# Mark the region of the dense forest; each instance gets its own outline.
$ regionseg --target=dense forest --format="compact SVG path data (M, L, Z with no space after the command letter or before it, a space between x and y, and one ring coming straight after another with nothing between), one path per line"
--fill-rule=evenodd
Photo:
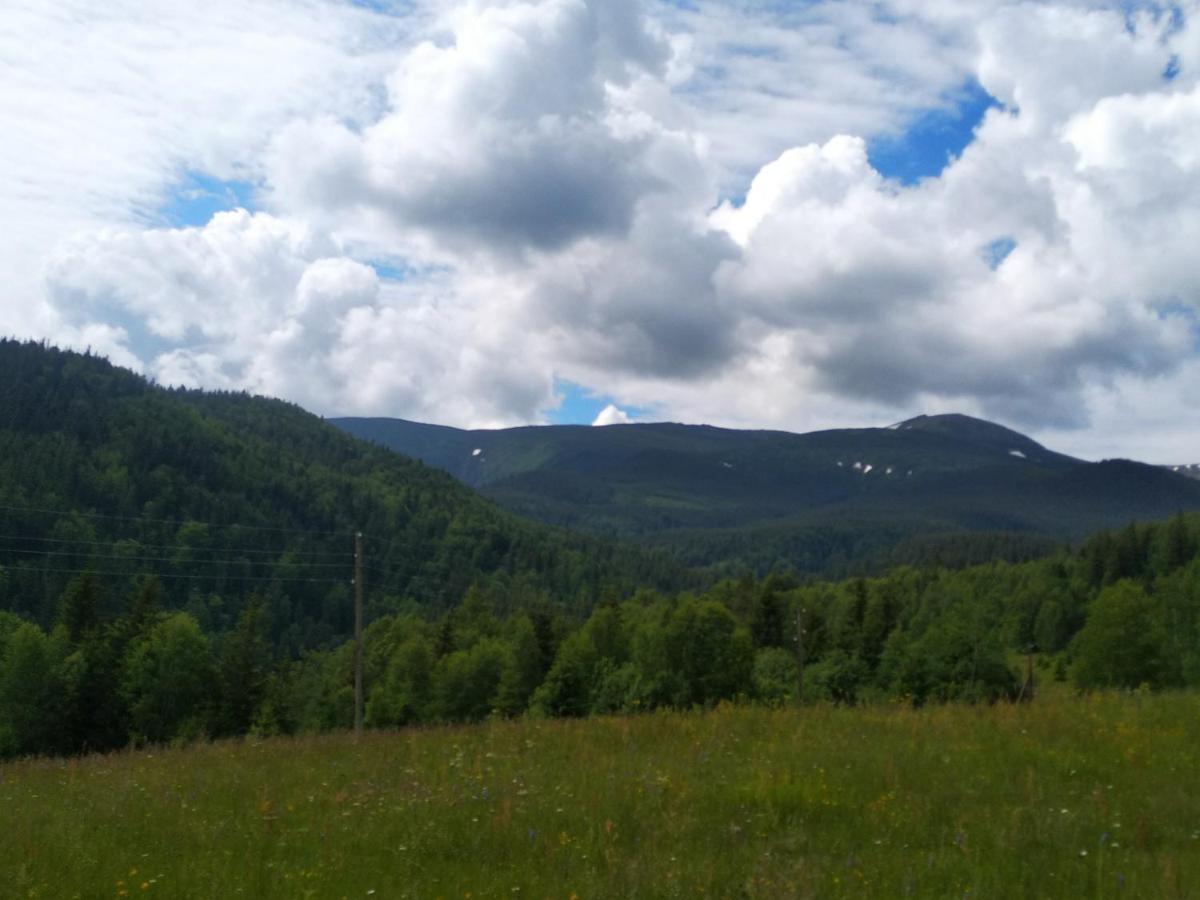
M1163 524L1135 525L1091 538L1079 550L1021 564L993 563L961 570L904 567L878 578L801 584L792 576L723 580L700 592L640 590L625 598L609 594L586 616L538 596L519 603L497 582L472 585L462 603L445 612L417 605L375 617L365 633L366 721L373 728L523 715L568 716L714 705L722 701L855 703L890 698L916 704L950 701L995 702L1029 698L1020 659L1037 655L1042 676L1071 681L1078 688L1166 688L1200 685L1200 517L1180 515ZM138 579L115 599L121 614L106 618L103 611L114 607L95 577L84 573L68 584L49 630L11 613L0 613L0 754L68 753L207 736L306 732L348 728L353 720L353 643L291 656L270 639L269 614L257 599L244 606L230 629L165 606L162 586L155 577Z
M350 633L354 533L364 532L368 605L372 616L397 611L405 601L445 611L481 578L522 604L540 596L577 611L589 610L601 597L645 585L674 590L697 582L682 566L639 549L545 527L508 514L438 470L352 438L292 404L248 395L164 389L96 357L11 340L0 345L0 607L49 627L66 584L87 571L101 587L102 617L119 614L128 582L137 575L157 575L167 608L182 608L208 631L221 632L233 628L252 594L260 599L271 644L293 654L336 642Z
M728 699L851 703L888 697L919 704L948 700L996 701L1024 695L1016 656L1034 650L1050 672L1079 686L1167 687L1200 683L1200 518L1184 516L1098 535L1074 550L1036 537L999 533L911 536L892 547L887 575L820 581L796 574L795 553L748 532L730 533L775 573L696 571L646 549L548 528L507 513L441 472L347 435L293 405L257 397L164 389L95 357L10 341L0 344L0 755L101 751L135 743L254 733L291 733L343 728L353 722L352 553L356 531L364 532L366 719L375 728L522 715L560 716L709 705ZM835 528L811 533L851 561L860 548Z

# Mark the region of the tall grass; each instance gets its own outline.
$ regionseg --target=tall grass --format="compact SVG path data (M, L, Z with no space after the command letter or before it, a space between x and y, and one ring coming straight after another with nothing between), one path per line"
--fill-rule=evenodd
M1027 706L773 710L744 708L581 721L530 721L392 733L236 742L81 759L24 761L0 767L0 897L125 897L621 897L1133 897L1200 897L1200 695L1044 697Z

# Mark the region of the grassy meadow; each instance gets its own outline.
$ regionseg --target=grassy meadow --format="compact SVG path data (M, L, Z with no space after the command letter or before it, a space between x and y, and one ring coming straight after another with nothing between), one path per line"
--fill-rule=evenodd
M714 711L578 721L524 721L383 733L230 742L66 760L31 760L0 765L0 867L3 897L569 898L700 897L1131 897L1200 897L1200 694L1158 695L1046 696L1027 706L773 710L724 706Z

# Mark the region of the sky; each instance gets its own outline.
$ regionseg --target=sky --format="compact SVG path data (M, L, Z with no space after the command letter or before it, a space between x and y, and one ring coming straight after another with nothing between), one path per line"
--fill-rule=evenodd
M0 22L0 332L101 353L164 384L258 392L287 399L323 415L384 415L465 427L663 420L797 431L887 424L920 413L961 412L998 421L1082 458L1128 457L1164 463L1200 462L1200 457L1200 1L814 0L465 0L185 2L7 0Z

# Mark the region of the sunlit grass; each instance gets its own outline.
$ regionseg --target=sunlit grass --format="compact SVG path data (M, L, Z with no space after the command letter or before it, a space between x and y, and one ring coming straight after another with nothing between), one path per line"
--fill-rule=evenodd
M1048 697L1028 706L771 710L740 708L575 722L531 722L370 734L356 744L349 735L228 743L64 761L26 761L0 767L0 861L5 897L600 897L1187 897L1200 892L1200 695Z

